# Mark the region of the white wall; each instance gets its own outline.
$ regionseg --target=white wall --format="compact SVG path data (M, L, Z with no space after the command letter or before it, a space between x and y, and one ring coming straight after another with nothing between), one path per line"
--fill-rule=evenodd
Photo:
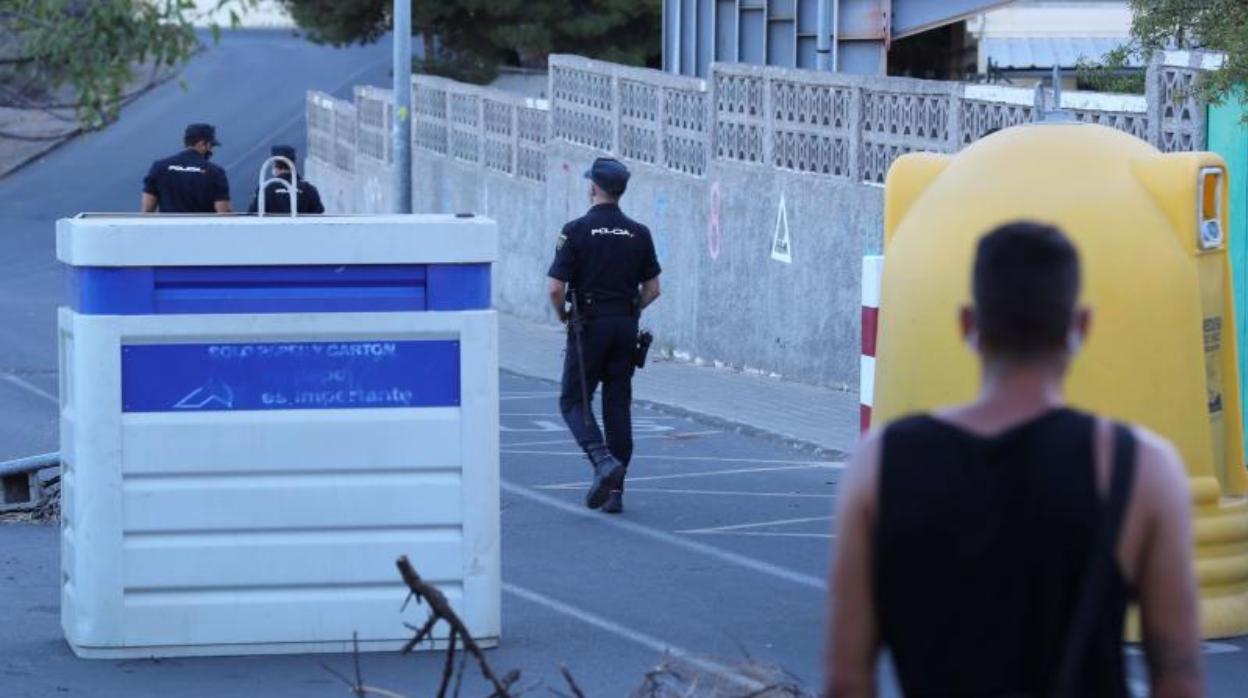
M1018 2L983 14L968 21L968 30L977 38L1035 37L1128 37L1133 13L1125 0L1111 1L1034 0L1026 2Z
M293 21L280 3L275 0L262 0L256 8L238 12L244 28L287 28L295 26ZM195 0L195 13L198 17L195 22L197 26L208 26L215 23L224 28L228 28L230 24L229 10L214 11L220 0ZM232 4L241 8L244 3L239 0Z

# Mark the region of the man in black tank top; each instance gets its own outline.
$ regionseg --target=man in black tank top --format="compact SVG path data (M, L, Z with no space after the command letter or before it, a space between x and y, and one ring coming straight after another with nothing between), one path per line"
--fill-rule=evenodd
M890 652L900 686L907 696L1126 697L1127 693L1122 646L1124 619L1129 600L1138 600L1153 696L1179 697L1202 695L1197 593L1193 565L1190 497L1182 463L1170 444L1143 429L1114 425L1064 406L1063 383L1069 365L1089 327L1090 311L1078 306L1080 274L1077 251L1058 229L1038 224L1016 223L1000 227L981 239L973 268L973 306L962 310L962 332L981 362L982 384L978 399L967 405L902 419L866 437L853 459L839 496L836 554L833 566L825 694L832 697L875 696L876 658L882 647Z

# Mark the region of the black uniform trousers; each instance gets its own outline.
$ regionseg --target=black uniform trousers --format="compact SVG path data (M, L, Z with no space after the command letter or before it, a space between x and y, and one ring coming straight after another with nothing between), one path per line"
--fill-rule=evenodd
M631 413L631 381L634 370L634 358L638 329L638 319L631 315L606 315L588 320L582 334L586 387L591 406L583 405L576 339L569 330L561 387L560 408L564 419L580 447L585 449L605 443L592 409L593 395L601 382L603 390L602 398L603 420L606 433L605 444L611 455L627 467L633 452ZM587 408L589 412L588 424L584 417Z

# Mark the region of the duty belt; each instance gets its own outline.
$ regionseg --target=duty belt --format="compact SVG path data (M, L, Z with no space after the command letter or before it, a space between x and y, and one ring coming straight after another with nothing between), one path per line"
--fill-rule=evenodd
M636 316L638 312L637 299L625 300L596 300L589 294L584 294L581 298L581 305L587 318L615 316Z

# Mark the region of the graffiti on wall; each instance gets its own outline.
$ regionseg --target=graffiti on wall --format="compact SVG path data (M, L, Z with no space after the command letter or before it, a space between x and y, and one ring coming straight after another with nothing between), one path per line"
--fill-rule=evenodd
M710 202L707 235L708 252L712 260L717 260L722 250L722 237L720 221L721 195L719 181L711 183L710 192Z

